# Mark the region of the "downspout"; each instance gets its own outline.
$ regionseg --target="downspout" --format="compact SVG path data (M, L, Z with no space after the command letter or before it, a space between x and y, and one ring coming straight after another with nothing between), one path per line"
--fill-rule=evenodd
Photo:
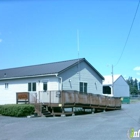
M64 110L63 106L64 104L64 100L62 90L62 77L58 76L58 74L56 74L56 78L57 76L59 80L60 78L61 83L60 81L61 85L60 83L60 95L61 101L59 105L60 106L62 110L62 114L64 114Z
M58 76L58 74L56 74L56 76L59 80L60 78L61 83L60 81L61 85L60 83L60 89L61 101L61 105L60 103L61 107L63 106L63 100L62 87L62 77ZM64 113L64 109L62 108L62 112Z
M62 91L62 77L59 77L57 73L56 76L56 77L60 79L61 83L60 81L60 91Z

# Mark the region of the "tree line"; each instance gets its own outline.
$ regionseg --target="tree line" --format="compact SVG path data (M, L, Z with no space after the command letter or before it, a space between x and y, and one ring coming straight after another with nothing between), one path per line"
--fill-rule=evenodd
M139 88L140 86L140 81L139 83L137 79L133 79L132 77L128 77L130 78L126 79L126 81L128 84L130 88L130 94L133 94L131 95L135 94L139 94L140 92Z

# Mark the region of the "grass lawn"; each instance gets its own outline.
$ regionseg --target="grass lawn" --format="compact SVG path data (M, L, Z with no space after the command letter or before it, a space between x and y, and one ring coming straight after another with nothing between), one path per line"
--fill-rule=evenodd
M133 103L140 102L140 98L133 98L135 99L130 99L130 103Z

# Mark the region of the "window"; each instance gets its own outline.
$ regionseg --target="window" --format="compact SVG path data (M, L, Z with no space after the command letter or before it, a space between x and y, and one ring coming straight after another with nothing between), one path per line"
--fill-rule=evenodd
M5 83L5 89L8 89L8 83Z
M28 91L31 91L31 83L28 83Z
M36 83L28 83L28 91L36 91Z
M83 84L84 83L80 82L80 92L83 92Z
M36 91L36 83L32 83L32 91Z
M44 82L43 85L43 90L46 91L47 91L47 82Z
M111 88L108 86L103 86L103 94L111 94Z
M84 93L87 93L87 83L83 83L84 85Z
M80 83L79 87L80 85L80 90L79 88L80 92L85 93L87 93L87 83L81 82Z

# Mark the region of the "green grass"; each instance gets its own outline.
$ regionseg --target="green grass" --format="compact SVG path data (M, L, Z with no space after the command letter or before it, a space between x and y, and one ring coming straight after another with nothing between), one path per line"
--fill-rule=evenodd
M130 99L130 103L135 103L140 102L140 99Z

